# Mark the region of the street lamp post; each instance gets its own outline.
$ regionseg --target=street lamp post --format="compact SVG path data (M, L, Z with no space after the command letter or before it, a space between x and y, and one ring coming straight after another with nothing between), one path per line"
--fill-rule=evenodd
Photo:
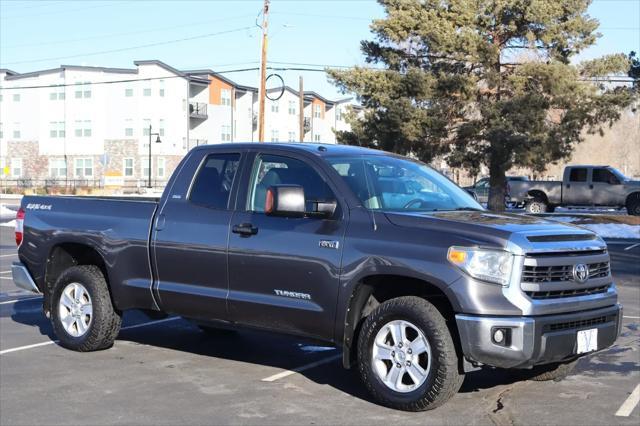
M152 136L157 136L156 143L161 143L160 134L158 133L153 133L152 131L152 127L153 126L149 125L149 157L148 159L149 163L148 184L147 188L151 189L152 187L152 151L151 147L152 143Z

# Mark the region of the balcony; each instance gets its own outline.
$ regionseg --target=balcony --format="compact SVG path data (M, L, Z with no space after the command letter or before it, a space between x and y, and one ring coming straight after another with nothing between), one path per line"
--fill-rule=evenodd
M202 119L206 119L208 118L207 109L207 104L205 103L190 102L189 105L189 113L191 118Z

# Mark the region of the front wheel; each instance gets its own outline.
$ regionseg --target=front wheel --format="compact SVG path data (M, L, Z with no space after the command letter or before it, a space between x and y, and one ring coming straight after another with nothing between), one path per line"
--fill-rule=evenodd
M534 200L530 200L525 203L525 209L527 213L534 214L546 213L548 208L547 204L544 201L535 199Z
M627 212L629 215L640 216L640 193L635 193L630 196L627 202Z
M369 391L378 402L392 408L408 411L420 411L433 409L443 404L458 391L464 378L458 369L458 359L455 347L444 318L434 306L425 300L415 296L408 296L389 300L378 306L365 320L358 341L358 364L361 377Z
M108 287L104 276L98 267L91 265L84 265L71 267L63 272L54 285L52 296L52 306L51 319L54 330L62 346L77 351L84 352L105 349L112 346L118 334L121 324L121 315L112 304Z

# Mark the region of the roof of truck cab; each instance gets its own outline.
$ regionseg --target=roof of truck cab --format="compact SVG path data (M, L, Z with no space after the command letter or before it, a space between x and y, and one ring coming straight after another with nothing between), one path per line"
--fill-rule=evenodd
M231 148L238 149L250 149L259 148L266 151L273 150L282 150L282 149L294 151L308 152L322 157L329 156L356 155L368 154L369 155L395 155L384 151L361 147L345 145L314 143L280 143L268 142L262 143L250 142L244 143L228 143L204 145L194 148L194 150L210 150L211 148L220 149L227 149Z

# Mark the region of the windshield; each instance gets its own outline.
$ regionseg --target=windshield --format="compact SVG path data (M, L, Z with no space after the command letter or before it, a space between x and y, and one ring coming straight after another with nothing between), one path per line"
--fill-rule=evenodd
M422 163L404 158L368 155L350 157L328 157L327 160L350 187L366 208L377 210L439 211L463 210L484 210L467 192L439 173Z
M626 177L626 176L616 169L612 167L607 167L607 169L613 173L621 182L627 181L630 179Z

